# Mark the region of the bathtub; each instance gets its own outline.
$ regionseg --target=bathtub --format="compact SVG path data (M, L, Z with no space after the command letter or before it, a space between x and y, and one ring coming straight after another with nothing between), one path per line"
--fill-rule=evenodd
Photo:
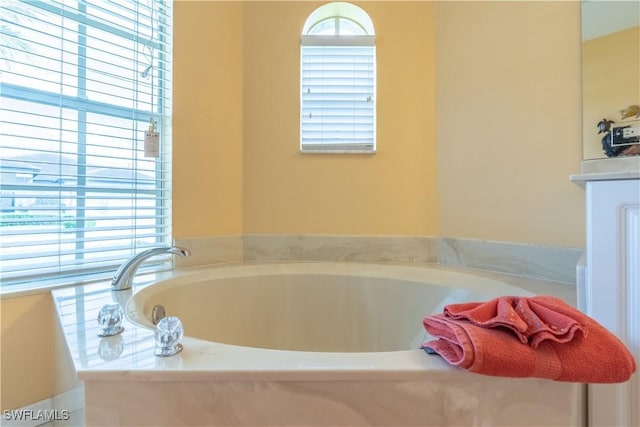
M263 349L319 353L327 352L340 353L344 363L355 367L354 353L395 352L384 356L405 356L400 352L415 352L427 338L421 322L425 315L441 312L445 305L456 302L485 300L500 295L531 295L526 291L495 281L443 270L387 265L367 265L331 263L303 263L299 264L270 264L216 268L158 282L136 293L127 304L127 316L137 325L153 329L151 314L154 306L162 305L167 315L180 317L188 336L211 342ZM302 354L291 354L293 358Z
M537 379L513 379L479 375L449 366L439 356L426 354L419 346L429 338L422 327L422 318L454 302L485 300L502 295L531 295L526 291L499 281L437 267L344 263L241 264L178 272L127 294L115 293L125 307L124 351L120 362L112 361L100 368L81 370L79 376L84 381L87 425L168 425L257 426L269 425L340 426L382 425L387 426L581 426L581 385ZM184 350L171 358L154 357L151 312L155 305L163 305L167 314L181 318L185 329Z

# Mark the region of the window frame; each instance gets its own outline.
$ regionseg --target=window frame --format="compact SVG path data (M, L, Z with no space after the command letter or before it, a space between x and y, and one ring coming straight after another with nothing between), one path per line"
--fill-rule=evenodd
M159 39L154 40L153 36L144 38L138 29L129 31L108 22L103 22L87 14L85 0L78 0L78 8L71 10L58 3L34 0L28 4L37 10L77 22L78 27L77 50L78 60L76 65L77 79L76 94L65 94L62 90L64 85L60 84L58 93L18 84L3 82L0 97L10 103L14 101L59 108L59 117L62 123L63 111L72 111L78 116L74 133L77 137L75 144L78 150L73 154L77 157L75 184L66 186L62 184L45 186L24 182L2 183L0 197L5 201L9 191L31 194L36 197L50 190L58 193L58 202L68 198L67 191L75 193L73 211L76 217L72 231L77 249L74 262L46 265L37 270L29 270L30 266L0 275L2 282L0 292L21 291L59 284L67 284L110 277L119 265L141 248L171 243L171 169L170 165L171 149L170 115L171 111L171 41L170 37L172 0L151 0L152 7L162 7L166 15L153 18L153 8L151 20L153 26L161 29ZM88 27L108 31L112 34L149 47L156 51L158 85L151 90L151 108L137 107L128 107L93 99L83 95L81 87L87 82L86 68L81 55L90 48L88 38L82 36ZM151 118L157 121L160 132L160 157L154 164L154 168L143 171L155 171L152 189L139 182L138 175L141 171L136 164L129 169L134 177L131 187L121 188L111 187L107 184L92 186L87 183L87 141L87 116L93 114L106 119L123 119L129 121L132 130L140 128L140 123L148 124ZM88 207L84 206L86 193L91 193L107 197L125 194L131 197L133 207L130 219L135 222L138 215L138 196L149 197L155 208L143 207L144 211L155 210L154 225L146 225L146 229L155 229L148 239L154 242L138 243L137 233L132 231L127 247L117 251L113 258L102 262L83 261L88 253L85 238ZM159 257L146 265L143 271L161 271L171 267L170 258ZM137 143L144 138L145 125L136 135L131 151L136 160ZM12 257L5 250L0 257L0 265L11 266ZM61 224L65 221L60 211L57 218L58 236L63 233ZM4 227L0 227L0 234L20 236L27 231L11 233ZM61 149L50 152L58 155L61 164L66 153ZM9 150L15 150L9 143L0 147ZM90 6L100 8L103 4L95 1ZM44 231L40 232L55 235L56 231ZM58 249L57 257L62 258L62 250ZM110 210L99 210L109 216ZM131 225L121 230L132 230ZM23 114L21 109L13 113Z
M300 145L299 149L301 153L352 153L375 154L377 147L376 129L377 125L377 78L376 37L371 18L364 10L350 3L334 2L319 7L310 14L305 22L300 40ZM370 56L369 61L363 64L372 67L367 72L370 82L367 86L366 98L355 99L356 95L355 88L353 93L345 95L353 98L342 101L343 105L351 101L352 105L350 112L348 107L331 107L329 103L334 101L319 100L325 103L320 107L323 112L336 108L346 111L336 119L341 125L329 120L327 125L322 118L320 123L311 124L312 114L309 110L312 101L305 98L310 98L310 84L304 82L312 79L309 62L304 61L312 48L325 48L330 52L332 48L359 49L363 53L353 53L354 63L362 58ZM350 21L362 30L359 34L340 34L340 20ZM333 34L313 34L319 25L334 19ZM355 105L362 105L363 102L370 105L371 112L364 115L358 114L359 108ZM344 77L344 82L350 80L355 81L364 71L357 72L354 65L351 77ZM320 129L314 132L321 134L317 143L308 142L313 131L310 129ZM319 90L316 95L325 93L324 88L332 86L329 84L311 84ZM351 140L345 137L349 132L368 135L366 139L354 136ZM336 138L336 142L328 142L331 138L323 136L325 133L342 134ZM333 129L349 125L349 119L353 120L350 130L342 132ZM335 68L326 70L328 73L348 70ZM356 124L356 120L371 121L367 124Z

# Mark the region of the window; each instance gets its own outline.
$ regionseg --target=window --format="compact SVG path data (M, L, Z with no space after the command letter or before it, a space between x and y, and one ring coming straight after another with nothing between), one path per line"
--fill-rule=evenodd
M375 35L372 22L367 13L353 4L337 2L324 5L314 11L305 22L301 40L301 152L375 152L376 146L375 130L376 124L375 90L376 86L376 66Z
M67 277L93 273L110 274L127 258L144 247L168 243L170 239L170 181L171 45L171 0L2 0L0 7L2 31L0 35L0 202L0 276L3 286L40 279ZM159 132L159 153L145 153L145 134L152 121ZM155 142L152 133L146 142Z

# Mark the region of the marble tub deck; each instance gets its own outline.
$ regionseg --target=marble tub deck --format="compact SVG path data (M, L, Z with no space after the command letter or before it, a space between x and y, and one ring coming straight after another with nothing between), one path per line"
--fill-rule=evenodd
M135 325L124 319L124 333L114 337L99 338L96 316L102 305L117 302L124 305L132 293L156 281L193 271L187 270L139 276L134 291L111 292L107 281L54 290L52 294L62 330L78 379L84 383L86 426L127 425L154 425L158 426L189 425L410 425L579 426L582 422L582 403L583 385L528 378L518 379L491 377L470 373L450 366L437 356L427 356L420 350L404 352L402 366L388 366L388 353L363 353L357 356L368 362L370 369L354 371L340 365L340 353L327 353L322 365L310 365L318 360L301 354L297 366L291 366L291 359L279 351L246 348L206 342L188 337L183 338L184 351L168 359L153 356L154 344L153 331ZM537 294L553 294L575 306L575 286L499 273L429 264L425 268L465 273L503 282ZM269 359L269 370L263 370L265 357Z

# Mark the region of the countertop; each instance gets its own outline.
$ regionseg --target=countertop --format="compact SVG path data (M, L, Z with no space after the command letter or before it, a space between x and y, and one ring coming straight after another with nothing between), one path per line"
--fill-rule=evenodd
M569 180L581 185L589 181L614 180L640 179L640 156L631 156L627 157L584 160L581 164L581 173L570 175Z

